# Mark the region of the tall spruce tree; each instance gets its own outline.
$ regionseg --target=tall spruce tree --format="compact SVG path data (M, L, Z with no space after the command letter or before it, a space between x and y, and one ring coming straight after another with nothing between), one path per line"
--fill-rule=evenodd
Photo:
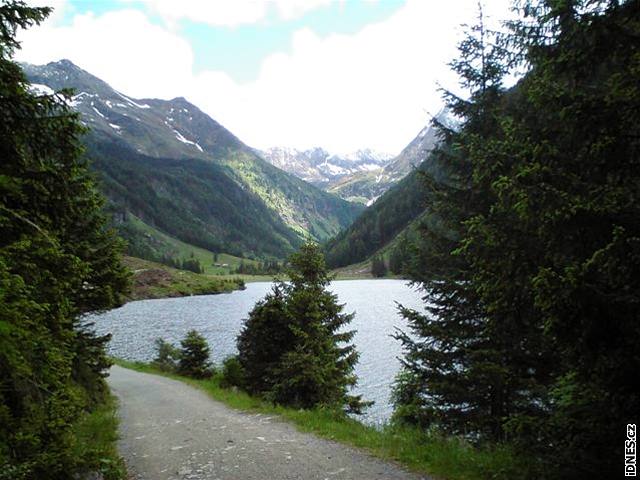
M75 114L67 106L68 94L38 95L32 93L19 66L10 59L19 46L15 39L16 30L40 23L51 10L46 8L31 8L18 1L8 1L0 5L0 197L0 478L21 479L70 478L83 459L73 457L73 423L84 409L89 409L102 399L106 391L102 377L108 363L103 347L109 337L96 337L82 319L84 314L104 310L120 303L127 286L127 276L120 262L120 243L106 227L100 200L81 154L80 137L84 130Z
M290 258L289 282L278 282L272 292L252 310L238 339L239 360L245 372L246 385L249 391L264 395L276 402L301 408L324 406L343 408L351 412L359 413L366 404L360 397L349 394L349 388L355 384L357 379L353 372L358 356L354 346L349 344L356 332L344 330L354 315L341 313L343 306L338 304L336 296L327 290L330 279L320 247L312 243L307 243Z
M424 232L411 270L433 303L429 317L405 310L415 336L400 335L407 352L404 369L395 392L399 417L492 439L509 437L531 457L539 460L544 478L611 478L622 470L616 450L627 424L639 407L634 375L639 365L634 350L640 337L639 174L640 19L637 1L520 1L522 18L510 24L511 32L500 38L498 56L482 54L481 42L467 40L454 67L473 87L469 102L449 95L450 105L463 120L460 132L443 131L447 146L436 154L455 173L448 185L435 185L430 200L440 224ZM514 64L526 67L525 77L512 90L495 89L482 73ZM470 51L482 65L481 69L468 68L464 63ZM491 58L500 60L494 69Z
M516 227L536 245L536 256L520 267L517 280L531 293L531 308L558 355L547 420L532 425L525 420L516 424L522 431L533 430L523 441L535 439L547 463L564 478L611 478L621 473L616 446L626 425L640 408L640 399L634 384L640 361L635 352L640 336L640 168L640 3L633 1L583 1L568 0L557 2L522 2L527 16L512 25L514 43L531 69L521 84L521 107L512 113L508 138L498 147L503 154L519 160L506 167L498 186L499 199L494 208L497 216L509 211ZM470 248L495 241L489 235Z
M471 433L474 438L497 439L504 437L504 417L533 409L540 397L536 396L536 376L543 374L540 370L527 374L539 352L540 335L521 324L517 288L509 288L508 276L500 287L509 289L504 303L514 307L496 311L473 282L479 273L466 250L471 221L488 216L496 194L491 189L491 173L477 168L484 154L491 151L490 139L500 130L498 119L504 107L505 92L503 86L505 52L498 36L486 30L480 10L478 21L460 45L460 57L451 64L460 77L462 86L470 92L469 98L462 98L450 92L444 92L448 108L462 120L458 131L438 123L443 142L431 161L439 163L448 180L439 183L428 179L430 221L421 228L422 238L416 247L416 255L408 268L411 279L421 284L429 300L428 315L403 308L402 313L407 319L413 335L398 333L405 350L404 367L395 388L396 418L426 426L436 426L455 433Z

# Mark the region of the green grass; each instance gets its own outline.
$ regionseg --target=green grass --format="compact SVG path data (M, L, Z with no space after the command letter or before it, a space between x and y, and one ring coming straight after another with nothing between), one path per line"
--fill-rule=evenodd
M124 257L123 262L132 272L132 289L128 300L173 297L225 293L244 288L244 280L238 276L219 276L195 273L176 269L150 261L132 257Z
M209 380L196 380L163 372L148 364L115 359L116 365L142 372L161 375L176 379L203 390L213 398L239 410L278 415L296 425L299 430L312 433L322 437L360 448L381 459L395 461L411 470L449 480L476 480L489 479L496 480L518 478L522 477L521 463L507 446L479 449L456 437L447 437L434 433L430 433L406 426L386 426L382 428L367 426L338 412L327 410L298 410L275 405L237 390L221 388L219 375Z
M94 411L84 414L77 422L74 427L74 434L76 438L73 454L79 463L78 467L79 473L88 472L101 472L105 480L121 480L125 479L126 472L124 464L117 451L116 443L118 439L118 421L116 413L116 399L110 396L105 403L97 407Z
M214 254L208 250L187 243L166 234L152 227L130 213L128 219L130 226L141 232L149 238L151 243L157 247L161 252L181 260L188 259L192 256L198 260L203 268L205 274L214 275L228 275L238 267L243 261L246 264L256 264L259 262L249 259L245 259L224 253L219 253L216 261L214 263Z

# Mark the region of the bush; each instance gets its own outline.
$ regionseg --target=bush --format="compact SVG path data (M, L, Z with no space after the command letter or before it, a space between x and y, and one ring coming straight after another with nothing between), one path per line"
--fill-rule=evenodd
M222 377L219 385L224 388L228 388L233 386L243 388L245 384L245 372L237 356L229 356L223 361L222 370Z
M157 338L155 341L156 349L156 357L153 361L152 364L159 369L165 372L176 372L178 362L180 355L179 350L172 344L161 338Z
M181 348L179 352L178 373L194 378L206 378L211 376L213 372L209 361L210 349L205 338L195 330L190 330L181 342Z

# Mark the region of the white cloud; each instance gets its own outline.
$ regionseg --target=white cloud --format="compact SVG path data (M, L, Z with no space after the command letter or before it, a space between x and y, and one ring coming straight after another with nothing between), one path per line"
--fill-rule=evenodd
M295 34L291 53L277 53L266 58L256 81L246 84L236 84L226 75L219 73L205 73L196 77L191 98L250 144L260 147L282 145L306 148L316 145L342 152L368 147L395 153L400 151L441 107L438 85L453 87L458 83L446 64L456 55L456 44L462 29L458 26L463 22L472 22L476 14L476 3L472 0L459 0L445 4L418 0L411 2L386 21L366 27L355 35L333 35L323 39L309 29L302 29ZM494 1L485 9L487 14L506 11L505 0Z
M457 83L445 64L456 54L455 47L459 23L473 21L475 0L458 0L444 3L416 0L409 3L385 21L370 25L354 35L332 35L323 39L307 27L295 33L290 53L276 53L264 59L258 77L250 83L238 83L223 71L209 71L194 75L192 70L193 54L190 45L178 35L153 24L139 11L127 10L108 13L102 16L86 15L76 16L70 27L44 26L26 33L20 58L37 64L65 57L133 97L161 97L185 96L249 144L261 148L278 145L306 148L318 145L333 151L344 152L366 147L394 153L402 149L427 122L429 113L436 113L440 106L438 83L451 87ZM493 0L488 13L506 11L506 0Z
M60 27L48 23L22 33L19 38L22 42L22 50L17 53L17 59L36 64L67 58L86 70L109 83L115 88L136 97L168 97L184 95L191 81L193 53L187 41L177 35L151 23L143 13L137 10L118 10L99 16L90 13L75 16L71 25Z
M235 27L244 24L252 24L263 20L267 17L269 10L273 7L282 19L287 20L297 18L312 10L322 6L330 4L333 0L205 0L142 0L143 4L147 5L151 10L158 14L171 26L183 19L215 26Z

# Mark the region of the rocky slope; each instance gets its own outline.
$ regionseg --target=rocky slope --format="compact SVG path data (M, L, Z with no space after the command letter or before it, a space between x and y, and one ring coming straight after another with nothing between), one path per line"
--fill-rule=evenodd
M421 130L415 138L403 149L401 153L391 160L379 170L358 172L345 176L329 185L327 190L351 201L360 201L368 206L372 204L391 187L407 176L413 170L419 166L428 156L430 151L439 143L435 128L430 124ZM440 121L447 122L451 121L449 114L443 111L436 116Z
M321 148L316 148L305 150L281 147L276 147L263 151L257 151L260 156L273 165L321 188L329 188L344 178L360 172L374 172L381 171L383 167L389 163L393 157L387 154L375 152L369 149L359 150L353 153L345 155L332 154Z

